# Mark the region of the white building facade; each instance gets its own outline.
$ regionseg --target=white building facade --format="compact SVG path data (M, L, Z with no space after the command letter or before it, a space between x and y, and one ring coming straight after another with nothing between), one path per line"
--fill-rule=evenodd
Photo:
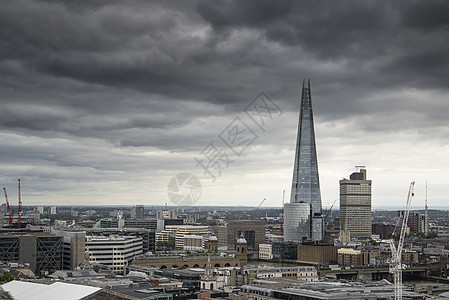
M128 236L122 236L112 235L110 236L86 236L86 241L85 243L86 251L89 257L90 263L96 264L95 263L104 265L110 267L112 271L117 274L124 274L125 268L134 257L143 253L142 247L143 245L142 237Z

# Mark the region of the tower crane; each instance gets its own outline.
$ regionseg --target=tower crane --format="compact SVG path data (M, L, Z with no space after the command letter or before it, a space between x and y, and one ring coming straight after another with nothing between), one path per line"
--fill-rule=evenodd
M257 208L253 213L250 218L250 220L253 220L254 217L257 212L260 208L263 203L266 199L265 197L261 202Z
M391 252L392 256L390 262L390 271L393 275L394 279L395 300L402 300L402 271L403 267L402 262L402 252L405 236L406 229L409 215L411 201L415 193L413 193L415 181L412 181L409 188L406 205L403 217L402 222L401 230L397 246L395 246L394 239L390 240L390 244Z
M7 206L7 211L9 219L9 228L12 228L12 224L14 212L14 210L10 210L10 207L7 194L6 189L4 186L3 191L4 189L4 194Z
M21 226L21 221L22 209L21 192L20 179L18 179L18 227L20 230Z
M329 217L333 207L338 200L339 199L336 199L331 206L324 219L324 223L327 224L327 221Z

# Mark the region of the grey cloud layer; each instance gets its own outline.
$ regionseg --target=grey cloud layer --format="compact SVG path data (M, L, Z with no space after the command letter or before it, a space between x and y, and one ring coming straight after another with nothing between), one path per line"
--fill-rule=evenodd
M8 136L1 144L2 162L13 167L15 162L29 167L52 164L57 178L58 168L89 167L103 171L104 180L108 179L107 170L122 170L131 174L140 172L142 165L163 172L174 168L180 169L213 138L262 90L267 91L286 113L297 111L300 85L303 77L311 77L316 121L331 126L335 123L350 124L365 134L415 129L425 138L433 136L444 144L448 141L446 114L448 110L449 36L448 1L195 1L189 2L167 1L64 1L13 1L0 3L0 131ZM284 151L293 143L284 139L295 135L296 117L273 125L273 132L257 142L273 152L273 162L280 151L271 145L280 145ZM161 155L147 163L145 156L128 154L116 156L113 149L127 149L138 152L159 151ZM28 138L37 145L22 144L20 140ZM170 157L169 153L186 153L184 157ZM59 141L72 147L61 147ZM111 173L111 180L119 175Z

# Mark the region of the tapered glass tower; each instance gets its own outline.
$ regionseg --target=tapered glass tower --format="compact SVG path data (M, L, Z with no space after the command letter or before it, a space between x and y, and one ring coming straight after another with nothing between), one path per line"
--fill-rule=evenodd
M308 229L302 227L301 232L309 232L308 236L303 236L303 238L310 238L316 240L321 240L323 236L323 231L322 208L319 179L313 117L311 92L310 85L310 79L303 81L300 109L297 138L296 149L291 192L291 204L296 203L310 203L311 209L310 222L306 223L302 222L301 227L308 226ZM286 227L286 234L285 239L289 240L287 232L289 231Z

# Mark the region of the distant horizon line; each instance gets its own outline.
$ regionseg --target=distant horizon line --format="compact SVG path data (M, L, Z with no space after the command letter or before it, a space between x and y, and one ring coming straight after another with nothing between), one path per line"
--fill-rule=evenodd
M166 207L171 209L176 208L195 208L193 207L202 208L235 208L233 209L240 208L255 209L258 207L256 206L219 206L214 205L210 206L206 205L190 206L177 206L153 205L137 204L131 205L127 204L119 205L91 204L78 205L63 204L59 205L23 205L24 208L35 207L65 207L69 208L80 207L109 207L114 208L133 207L138 205L142 205L145 207L151 207L164 208ZM375 207L372 207L372 210L391 210L404 209L404 206L379 206ZM428 207L428 210L440 210L445 209L449 210L449 206L439 205L441 206ZM419 206L410 206L410 209L415 210L425 210L425 207ZM282 207L277 207L269 206L267 207L261 207L260 210L273 209L282 209ZM334 211L339 211L339 208L333 208ZM325 210L329 210L329 206L322 209ZM9 205L13 207L15 205Z

